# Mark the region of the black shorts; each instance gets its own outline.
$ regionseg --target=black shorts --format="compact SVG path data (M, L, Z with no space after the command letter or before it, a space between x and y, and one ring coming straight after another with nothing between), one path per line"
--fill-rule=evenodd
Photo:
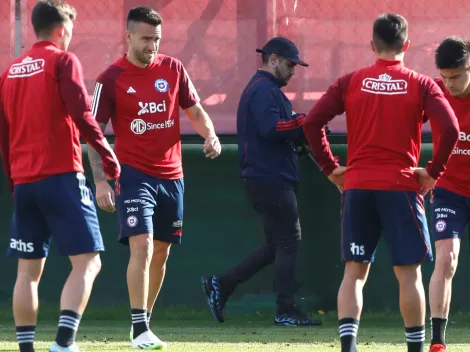
M180 244L182 240L183 212L184 178L173 180L160 179L145 174L127 165L121 165L122 171L119 179L117 183L116 199L119 217L119 240L122 244L129 245L129 237L145 233L154 234L152 239L174 244Z
M245 191L250 204L261 218L268 244L280 238L301 240L301 230L298 211L296 190L294 186L278 184L268 184L253 180L245 179L244 184Z
M426 260L433 259L425 211L422 196L415 192L390 190L377 190L349 189L344 192L343 197L341 247L343 260L364 263L374 262L376 250L381 236L384 238L390 257L393 266L419 264Z
M462 239L470 218L470 198L463 196L441 187L435 187L432 191L431 203L432 219L431 221L432 227L433 240L436 241L446 239L458 238Z
M14 189L14 201L15 210L12 220L10 244L8 254L14 257L25 259L35 259L44 258L48 256L51 239L54 241L59 255L68 256L104 251L104 246L95 205L95 195L85 175L81 173L71 172L47 177L35 182L16 185Z

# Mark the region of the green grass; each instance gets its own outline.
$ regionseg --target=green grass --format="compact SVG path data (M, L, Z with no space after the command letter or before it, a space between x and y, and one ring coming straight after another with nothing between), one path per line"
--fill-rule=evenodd
M169 343L168 351L181 352L196 352L201 351L219 352L244 351L257 352L280 351L339 351L339 343L336 316L332 312L322 317L324 323L322 327L296 328L277 327L272 324L271 312L258 312L252 315L229 317L225 323L221 324L214 322L206 311L200 312L191 310L169 309L152 319L152 330L162 339ZM128 321L114 320L105 314L97 318L98 312L92 312L83 319L77 338L81 351L130 351L128 338L130 325ZM382 351L405 352L404 333L400 316L392 313L366 314L362 319L359 334L359 351ZM470 351L470 337L468 333L470 326L470 316L456 313L449 323L447 339L450 344L448 351ZM36 335L36 351L46 351L55 336L56 326L55 321L40 319ZM17 351L14 329L10 321L5 320L7 314L0 316L0 351ZM429 327L427 327L427 346L429 342Z

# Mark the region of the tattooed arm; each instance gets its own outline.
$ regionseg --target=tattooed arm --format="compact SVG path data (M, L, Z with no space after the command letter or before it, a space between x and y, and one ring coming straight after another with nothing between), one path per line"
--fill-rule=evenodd
M92 170L94 180L95 184L96 184L103 181L107 181L106 175L105 175L102 161L100 156L89 144L88 146L88 154L89 160ZM102 123L99 123L99 126L101 129L103 133L106 127L106 124Z
M109 212L115 212L115 194L110 184L108 183L105 172L104 172L102 160L98 153L88 144L88 156L89 160L92 170L94 181L96 188L96 200L99 207L103 210ZM107 125L103 123L98 123L103 133Z

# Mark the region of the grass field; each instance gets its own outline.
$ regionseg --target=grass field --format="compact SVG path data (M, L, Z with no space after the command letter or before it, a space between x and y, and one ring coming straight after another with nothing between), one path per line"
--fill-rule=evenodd
M233 317L223 324L218 324L207 314L199 312L179 315L174 312L166 312L159 317L152 318L152 330L162 339L169 343L168 350L176 352L200 352L204 351L217 352L233 352L244 351L257 352L280 351L339 351L339 343L336 318L333 313L322 316L324 324L320 327L300 328L277 327L272 324L271 315L258 313L252 316L239 316ZM109 317L96 317L96 314L89 314L88 318L83 319L77 338L81 351L130 351L128 338L129 332L129 322L122 320L103 320ZM395 314L366 314L361 323L359 334L359 351L382 351L405 352L404 333L400 318ZM447 337L449 352L470 351L470 317L459 314L450 321ZM56 327L55 322L41 320L36 335L36 351L46 351L55 335ZM0 351L17 351L13 325L0 316ZM430 331L427 327L426 336L428 342Z

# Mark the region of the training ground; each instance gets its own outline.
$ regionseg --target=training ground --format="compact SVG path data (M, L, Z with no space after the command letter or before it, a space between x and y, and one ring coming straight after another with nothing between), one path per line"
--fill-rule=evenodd
M179 307L157 307L152 319L151 328L160 338L168 342L168 351L177 352L200 352L204 351L217 352L230 352L313 351L323 352L332 351L340 351L336 313L312 314L316 318L321 318L324 326L304 328L275 327L272 322L273 317L271 311L262 311L254 312L250 315L233 315L224 323L220 324L214 321L208 310L195 311ZM91 308L83 319L77 338L81 351L132 351L128 340L130 323L126 316L129 307L114 307L101 310ZM358 337L359 351L369 351L380 352L384 351L407 352L403 326L399 314L391 312L383 313L371 313L365 312L361 324ZM447 336L448 352L470 351L470 319L468 315L454 314L449 323ZM45 307L40 314L36 335L36 351L47 351L56 333L56 313L54 307ZM19 351L15 339L15 332L10 311L3 309L0 318L0 351ZM426 351L428 350L430 331L428 323L426 334Z

